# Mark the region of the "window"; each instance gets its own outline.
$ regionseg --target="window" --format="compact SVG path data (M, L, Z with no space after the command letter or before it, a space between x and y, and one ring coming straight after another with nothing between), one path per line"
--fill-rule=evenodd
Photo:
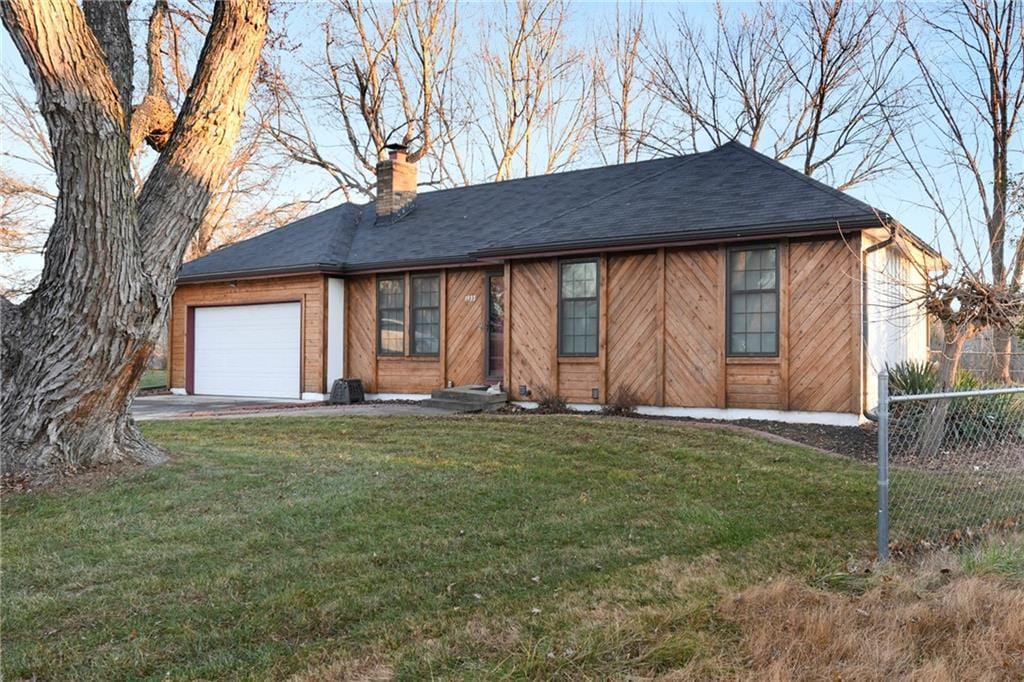
M559 351L561 355L596 356L598 344L598 271L596 259L585 261L569 261L560 263L559 290Z
M729 251L728 344L729 356L776 356L778 352L778 267L776 246L734 249Z
M440 313L440 279L438 274L430 275L412 275L411 280L411 334L412 344L411 353L422 355L435 355L439 353Z
M379 355L399 355L404 353L404 327L405 289L403 276L379 278L377 284L378 342Z

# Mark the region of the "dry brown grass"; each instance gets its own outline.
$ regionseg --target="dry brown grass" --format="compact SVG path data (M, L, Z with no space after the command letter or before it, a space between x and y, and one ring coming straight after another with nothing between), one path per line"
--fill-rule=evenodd
M927 566L905 576L891 576L861 596L821 591L789 578L747 590L720 606L720 616L741 629L743 646L739 678L762 680L913 680L936 682L959 680L1024 680L1024 589L993 576L971 577L958 574L957 568Z
M388 682L394 678L394 673L391 667L381 661L379 657L373 656L364 658L336 660L326 664L315 666L303 673L291 677L289 682Z

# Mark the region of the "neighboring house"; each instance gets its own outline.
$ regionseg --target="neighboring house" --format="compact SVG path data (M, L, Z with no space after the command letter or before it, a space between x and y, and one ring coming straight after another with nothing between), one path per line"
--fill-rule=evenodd
M927 353L926 333L895 343L892 319L870 313L888 267L901 287L914 262L934 268L939 255L874 208L733 142L709 152L416 194L416 170L399 148L379 165L377 202L366 205L344 204L184 264L173 303L169 355L175 392L322 399L338 377L359 378L371 396L416 398L444 386L503 382L513 400L532 401L544 390L564 395L573 405L594 406L627 394L647 413L855 424L872 404L873 371L884 363Z

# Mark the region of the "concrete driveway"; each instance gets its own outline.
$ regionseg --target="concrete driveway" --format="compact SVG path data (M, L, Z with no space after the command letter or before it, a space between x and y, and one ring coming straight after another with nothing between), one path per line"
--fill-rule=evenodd
M279 416L364 415L419 415L423 416L449 414L445 411L407 403L366 403L351 405L329 405L296 400L221 397L213 396L150 395L136 397L131 409L131 414L136 421L193 418L233 418Z

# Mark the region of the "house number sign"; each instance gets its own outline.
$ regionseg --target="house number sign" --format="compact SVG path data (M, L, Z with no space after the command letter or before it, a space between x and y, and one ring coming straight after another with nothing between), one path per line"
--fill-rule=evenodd
M477 300L477 295L475 294L470 294L465 296L465 301L468 303L475 303Z

